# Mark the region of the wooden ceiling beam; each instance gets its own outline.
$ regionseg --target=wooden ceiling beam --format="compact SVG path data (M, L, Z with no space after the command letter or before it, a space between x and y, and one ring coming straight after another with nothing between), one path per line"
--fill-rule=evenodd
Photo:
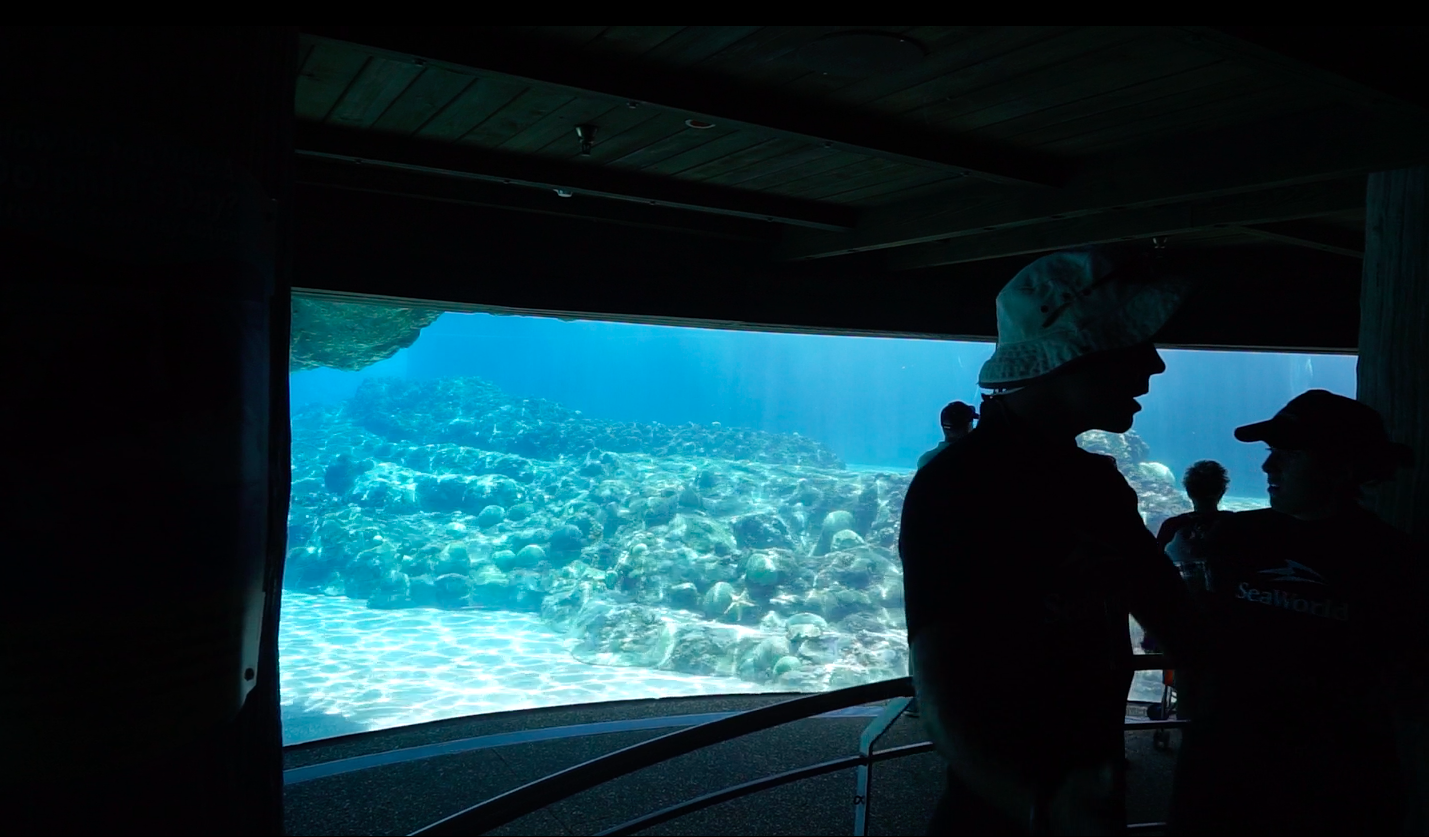
M1422 117L1429 114L1429 97L1421 80L1423 73L1422 46L1429 31L1429 26L1178 26L1174 38L1197 49L1254 66L1291 81L1315 84L1329 95L1373 111Z
M780 249L783 259L801 260L900 247L1105 213L1345 178L1429 161L1429 123L1379 119L1352 106L1332 106L1312 112L1207 131L1152 143L1137 150L1101 155L1082 164L1063 189L1013 190L988 184L978 184L864 212L855 230L838 234L788 230Z
M570 193L572 200L592 196L658 207L718 214L827 231L848 230L855 222L855 210L842 206L697 183L690 183L656 176L485 149L474 146L436 142L301 122L296 129L296 144L298 158L316 159L521 187Z
M1048 156L960 138L912 124L890 125L890 118L741 84L736 80L679 66L663 66L615 56L577 54L538 40L489 27L303 27L305 42L326 40L394 60L418 60L486 77L563 91L571 95L606 100L614 107L632 101L643 107L665 108L680 115L769 137L791 139L833 149L1006 184L1058 185L1067 173L1060 162Z
M781 227L763 221L706 213L678 212L629 201L598 201L563 199L552 192L485 182L468 178L443 177L375 165L359 165L317 157L301 157L297 160L295 178L299 185L404 197L538 214L585 219L593 222L668 230L720 238L768 241L776 241Z
M1177 235L1207 229L1238 227L1334 214L1363 207L1366 187L1363 177L1344 180L1312 183L1258 192L1243 193L1148 208L1135 208L957 237L942 242L914 245L886 251L885 264L891 270L906 270L1035 253L1080 246ZM1272 232L1261 237L1275 237Z
M1238 231L1258 238L1322 251L1359 259L1364 257L1364 234L1343 228L1303 221L1290 221L1237 227Z

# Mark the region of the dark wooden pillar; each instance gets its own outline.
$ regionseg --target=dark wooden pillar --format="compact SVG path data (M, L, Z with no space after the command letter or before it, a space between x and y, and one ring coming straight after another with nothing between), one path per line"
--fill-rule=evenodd
M0 335L6 358L4 402L7 477L0 512L7 559L0 588L0 709L3 713L5 801L0 806L0 832L38 834L281 834L282 828L281 740L277 684L277 610L287 492L286 373L293 99L299 38L291 27L9 27L0 33L0 69L6 104L0 120Z
M1414 447L1417 462L1412 469L1401 472L1398 479L1375 490L1372 507L1387 521L1420 537L1429 539L1429 206L1425 206L1429 182L1429 167L1418 167L1370 175L1367 193L1366 250L1362 279L1358 374L1358 399L1380 411L1385 418L1391 438Z

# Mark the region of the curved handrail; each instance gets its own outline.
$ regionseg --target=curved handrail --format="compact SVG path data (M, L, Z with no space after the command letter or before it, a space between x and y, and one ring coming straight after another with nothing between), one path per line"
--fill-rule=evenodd
M452 837L486 832L610 780L714 744L804 718L880 700L913 696L911 677L904 677L796 698L660 736L562 770L469 807L411 833L410 837ZM1174 665L1165 654L1134 654L1134 670L1170 669ZM1147 729L1183 726L1183 721L1139 722L1134 728Z
M867 762L875 762L932 752L932 742L922 742L859 755L850 756L792 770L722 789L639 817L597 833L597 837L623 837L711 806L795 781L862 765Z
M678 731L627 747L547 776L467 808L412 832L411 837L453 837L457 835L481 834L542 808L613 779L711 745L793 721L871 702L913 695L911 679L904 677L796 698Z

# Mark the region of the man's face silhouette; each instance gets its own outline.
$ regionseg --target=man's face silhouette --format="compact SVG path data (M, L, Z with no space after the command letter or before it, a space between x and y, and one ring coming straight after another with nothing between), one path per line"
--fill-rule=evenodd
M1080 426L1122 434L1131 428L1135 414L1142 408L1136 399L1149 391L1150 378L1165 371L1166 366L1152 343L1143 343L1129 348L1103 352L1089 357L1055 378L1064 406L1078 418Z
M1282 449L1272 447L1262 467L1267 475L1267 491L1272 509L1304 519L1315 519L1336 510L1351 489L1348 469L1340 459L1330 454L1316 451Z

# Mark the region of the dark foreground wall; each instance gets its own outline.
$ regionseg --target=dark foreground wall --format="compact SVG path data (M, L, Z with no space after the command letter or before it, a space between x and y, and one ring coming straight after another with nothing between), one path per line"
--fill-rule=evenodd
M0 605L4 690L6 798L0 828L9 833L273 834L282 832L276 652L277 570L286 501L286 270L287 171L296 31L280 30L11 29L0 44L0 74L9 86L0 137L0 272L6 379L6 565Z

